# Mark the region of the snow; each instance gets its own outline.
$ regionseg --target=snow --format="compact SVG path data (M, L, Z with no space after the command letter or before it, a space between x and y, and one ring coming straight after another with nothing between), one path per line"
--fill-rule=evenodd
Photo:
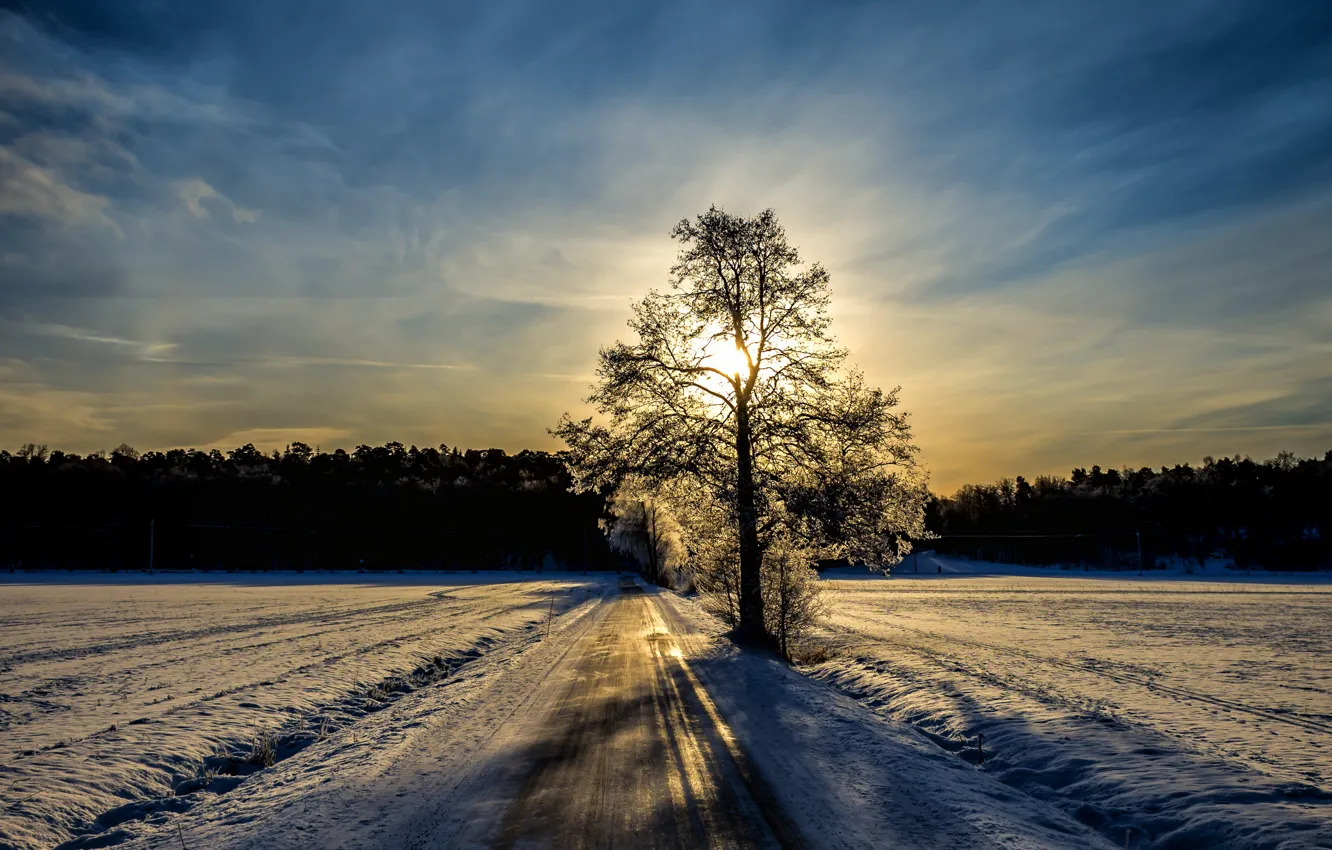
M460 846L446 837L498 820L488 793L513 769L567 683L580 648L595 653L598 616L605 611L606 582L573 577L520 584L447 587L447 594L466 603L447 615L426 615L392 633L410 634L431 617L449 623L439 642L465 646L487 621L515 619L517 628L447 677L412 690L378 710L353 719L227 792L158 797L144 804L148 819L117 822L131 812L113 809L90 840L133 850L140 848L294 848ZM720 636L721 627L689 600L654 591L662 629L679 642L681 664L700 682L715 716L810 847L908 846L928 850L974 848L1104 848L1113 846L1049 804L1024 796L920 738L909 727L881 721L854 700L798 674L768 655L739 651ZM103 610L110 619L130 619L146 602L128 591L168 602L155 607L199 621L194 604L208 604L220 618L256 618L311 597L294 619L336 619L335 607L403 604L429 597L433 586L356 584L252 587L238 581L231 585L84 586L97 593L96 603L77 593L78 607ZM161 748L183 753L196 745L185 731L164 726L151 728ZM294 664L271 644L247 652L251 665L260 669ZM23 587L45 601L25 604L51 611L72 587ZM556 616L548 628L523 629L545 605L556 589ZM387 639L389 624L381 624L360 637ZM159 643L150 645L159 662L176 655ZM144 794L121 783L126 799ZM32 782L56 782L58 774L32 778ZM321 679L305 686L336 690ZM128 766L135 758L127 748L121 752ZM44 845L30 838L22 847Z
M981 770L1036 798L1050 801L1117 842L1136 847L1278 848L1332 847L1332 585L1324 576L1163 575L1099 574L976 563L926 554L917 575L908 562L895 578L869 577L863 571L837 570L825 575L836 601L826 636L836 648L833 658L806 671L889 719L910 724L941 750L974 760L977 733L984 734L988 756Z
M0 848L49 847L80 835L106 842L133 835L140 813L162 821L162 813L229 790L258 766L245 764L256 734L271 734L279 758L335 740L362 740L365 719L408 692L441 680L458 681L482 656L534 638L548 617L584 605L611 586L603 578L569 574L415 574L17 574L0 576L0 695ZM202 785L208 779L205 793L172 798L172 792ZM198 776L208 766L224 775Z
M773 656L740 650L717 636L721 628L692 601L662 592L673 628L685 637L686 654L740 748L798 830L805 846L820 848L902 847L917 850L962 850L972 848L1075 848L1091 850L1116 846L1051 805L1015 791L915 734L908 725L881 721L854 700L796 672Z
M1207 559L1205 566L1199 566L1196 561L1158 558L1159 568L1144 570L1101 569L1083 565L1036 566L984 561L937 554L929 549L908 555L893 571L893 579L924 580L947 577L1006 576L1038 578L1091 578L1107 581L1143 582L1178 581L1205 583L1218 581L1227 584L1296 584L1303 585L1332 584L1332 571L1298 571L1240 570L1230 560L1218 558ZM842 567L823 571L826 578L850 578L859 579L887 577L878 572L869 574L862 568Z
M666 632L758 790L771 797L809 847L1016 848L1332 848L1332 758L1332 583L1266 576L1262 580L1081 574L921 558L937 571L885 579L850 570L829 574L837 611L825 632L835 651L829 661L797 671L764 654L736 649L693 600L649 588ZM614 578L568 574L308 574L0 576L0 797L0 848L107 846L149 848L451 847L470 811L489 823L501 814L488 796L540 731L614 591ZM244 763L256 731L275 731L278 761L266 769ZM985 734L985 762L975 754L977 732ZM193 779L203 765L223 771Z
M253 781L123 845L127 849L176 847L182 834L191 848L237 847L290 848L484 846L483 833L502 820L505 796L496 792L544 727L542 717L557 706L555 696L567 683L581 642L594 635L602 603L599 598L558 618L548 639L512 645L481 659L465 679L424 689L357 724L362 744L351 742L345 730L255 777ZM721 627L691 601L656 592L661 630L679 643L683 664L704 686L719 717L810 848L900 846L928 850L983 848L1107 848L1113 846L1057 809L1016 792L919 738L909 728L881 722L856 702L798 674L768 655L740 652L720 636Z

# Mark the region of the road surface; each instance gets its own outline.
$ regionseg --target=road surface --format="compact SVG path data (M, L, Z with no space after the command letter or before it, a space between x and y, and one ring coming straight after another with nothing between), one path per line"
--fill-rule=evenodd
M669 610L627 580L584 618L572 640L551 642L552 654L563 643L566 649L544 662L544 674L523 676L523 694L493 695L471 731L456 731L449 737L468 753L452 752L447 760L462 769L445 770L443 777L400 777L403 794L420 800L415 814L404 823L378 822L368 834L342 834L342 846L533 848L771 848L800 846L795 830L782 818L682 653L679 634L668 625ZM532 657L524 666L543 663Z
M539 739L515 760L515 784L503 792L512 798L489 843L498 848L549 846L675 848L708 846L746 848L782 847L746 784L739 756L706 694L684 661L675 635L668 631L655 600L630 584L608 602L598 623L573 646L555 685L559 695L552 711L539 721Z

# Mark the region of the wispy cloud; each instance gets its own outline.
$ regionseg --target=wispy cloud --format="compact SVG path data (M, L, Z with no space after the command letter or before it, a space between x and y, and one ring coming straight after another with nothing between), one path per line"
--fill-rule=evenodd
M227 211L233 220L238 223L253 224L259 220L260 211L247 209L236 204L228 197L220 193L205 181L198 178L176 181L172 184L186 210L195 218L205 218L210 215L209 206L214 204Z
M1229 427L1213 428L1161 428L1121 429L1101 431L1083 432L1090 434L1153 434L1176 433L1217 433L1259 431L1297 431L1309 429L1324 431L1332 428L1332 421L1310 423L1283 425L1264 425Z
M64 110L79 110L108 119L162 119L213 125L244 126L252 121L235 107L206 98L189 97L158 84L129 83L114 87L106 80L85 68L73 68L71 74L39 77L13 72L0 72L0 100L13 104L35 105ZM9 39L45 41L45 37L19 19L8 15L0 24Z
M54 324L30 324L21 328L29 333L128 349L137 353L145 360L161 355L175 348L175 343L159 342L147 342L108 335L84 328Z
M157 356L143 358L151 362L181 365L201 365L248 364L258 366L276 368L323 367L341 368L442 370L446 371L469 370L476 368L468 364L426 363L406 363L349 358L304 356L278 357L252 357L238 356L212 361L191 360Z
M56 172L25 159L12 150L0 148L0 215L42 218L65 224L95 224L115 228L114 224L105 212L108 202L108 197L83 192L64 183Z

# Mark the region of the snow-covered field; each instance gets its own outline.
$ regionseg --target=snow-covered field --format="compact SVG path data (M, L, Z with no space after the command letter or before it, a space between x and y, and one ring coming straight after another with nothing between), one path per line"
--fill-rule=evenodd
M606 591L608 580L573 574L223 574L163 576L52 573L0 575L0 848L50 847L84 833L108 841L119 822L142 814L136 801L159 799L193 782L223 793L264 762L265 741L279 760L393 702L398 695L460 672L474 659L509 643L533 639L552 612L556 616ZM190 798L166 796L167 806L189 806Z
M817 846L857 847L893 837L894 846L955 847L1332 848L1332 583L1327 577L1100 575L1001 567L925 557L919 574L883 579L852 570L829 573L836 610L826 629L835 655L804 671L844 694L806 680L768 656L736 650L694 602L654 591L674 636L742 748L771 784L781 807ZM398 819L410 825L425 802L443 800L534 722L579 653L593 653L615 578L566 574L0 575L0 848L77 847L306 847L312 834L349 846L392 846ZM984 733L986 759L977 766L976 733Z
M922 555L919 575L907 570L888 580L842 569L827 577L836 599L828 634L837 647L834 657L808 671L891 718L910 723L941 746L974 762L977 734L984 734L984 770L1030 795L1050 800L1114 840L1132 847L1332 847L1332 585L1325 577L1100 575L980 564Z
M205 798L187 812L136 827L124 850L228 850L239 847L272 850L525 846L566 846L574 835L590 846L770 846L755 829L754 842L731 843L704 800L728 788L712 771L729 757L747 765L749 800L757 787L774 822L795 828L794 846L831 850L892 846L917 850L1108 850L1115 846L1049 805L1013 790L920 738L907 725L882 722L855 701L796 673L769 654L742 651L720 636L724 628L695 602L652 588L643 595L595 596L554 620L548 637L497 647L455 676L410 694L253 777L233 793ZM526 806L551 798L564 807L555 824ZM531 831L513 843L503 828L517 811ZM531 778L550 769L575 769L554 785L532 784ZM648 661L657 673L627 675L635 657ZM588 731L567 748L569 724ZM625 789L643 788L644 780L657 791L643 799ZM586 708L595 708L590 726L579 720Z

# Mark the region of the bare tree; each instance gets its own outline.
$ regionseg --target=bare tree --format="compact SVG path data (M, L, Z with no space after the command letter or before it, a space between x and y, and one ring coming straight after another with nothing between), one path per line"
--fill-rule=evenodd
M603 525L611 549L634 559L646 579L663 587L672 587L675 570L683 554L680 538L680 529L671 511L662 500L635 485L632 480L622 483L611 502L610 508L613 519Z
M704 607L734 628L740 623L740 575L738 555L738 537L735 533L732 510L724 503L715 497L696 481L685 477L661 485L657 498L668 505L678 525L687 560L685 568L688 584L698 591Z
M137 461L140 457L140 451L131 446L123 442L112 451L113 459L118 457L133 461Z
M793 644L803 637L808 629L827 608L827 597L815 571L811 568L812 552L799 541L787 535L781 535L771 542L765 552L763 567L766 627L782 656L790 661Z
M49 453L47 444L38 444L30 442L22 445L17 451L15 456L29 462L44 463L47 458Z
M870 563L893 563L902 547L889 541L923 531L923 488L905 415L895 411L897 396L866 385L860 374L844 370L846 355L831 336L829 273L819 264L803 265L771 209L747 219L713 208L693 220L683 219L670 234L681 244L667 293L652 291L634 306L629 326L638 340L601 349L598 379L588 400L609 422L563 418L553 433L569 443L569 463L577 489L612 487L631 474L652 487L688 479L696 490L723 505L739 562L738 632L750 638L766 635L762 570L765 549L777 533L793 535L818 556L852 555Z

